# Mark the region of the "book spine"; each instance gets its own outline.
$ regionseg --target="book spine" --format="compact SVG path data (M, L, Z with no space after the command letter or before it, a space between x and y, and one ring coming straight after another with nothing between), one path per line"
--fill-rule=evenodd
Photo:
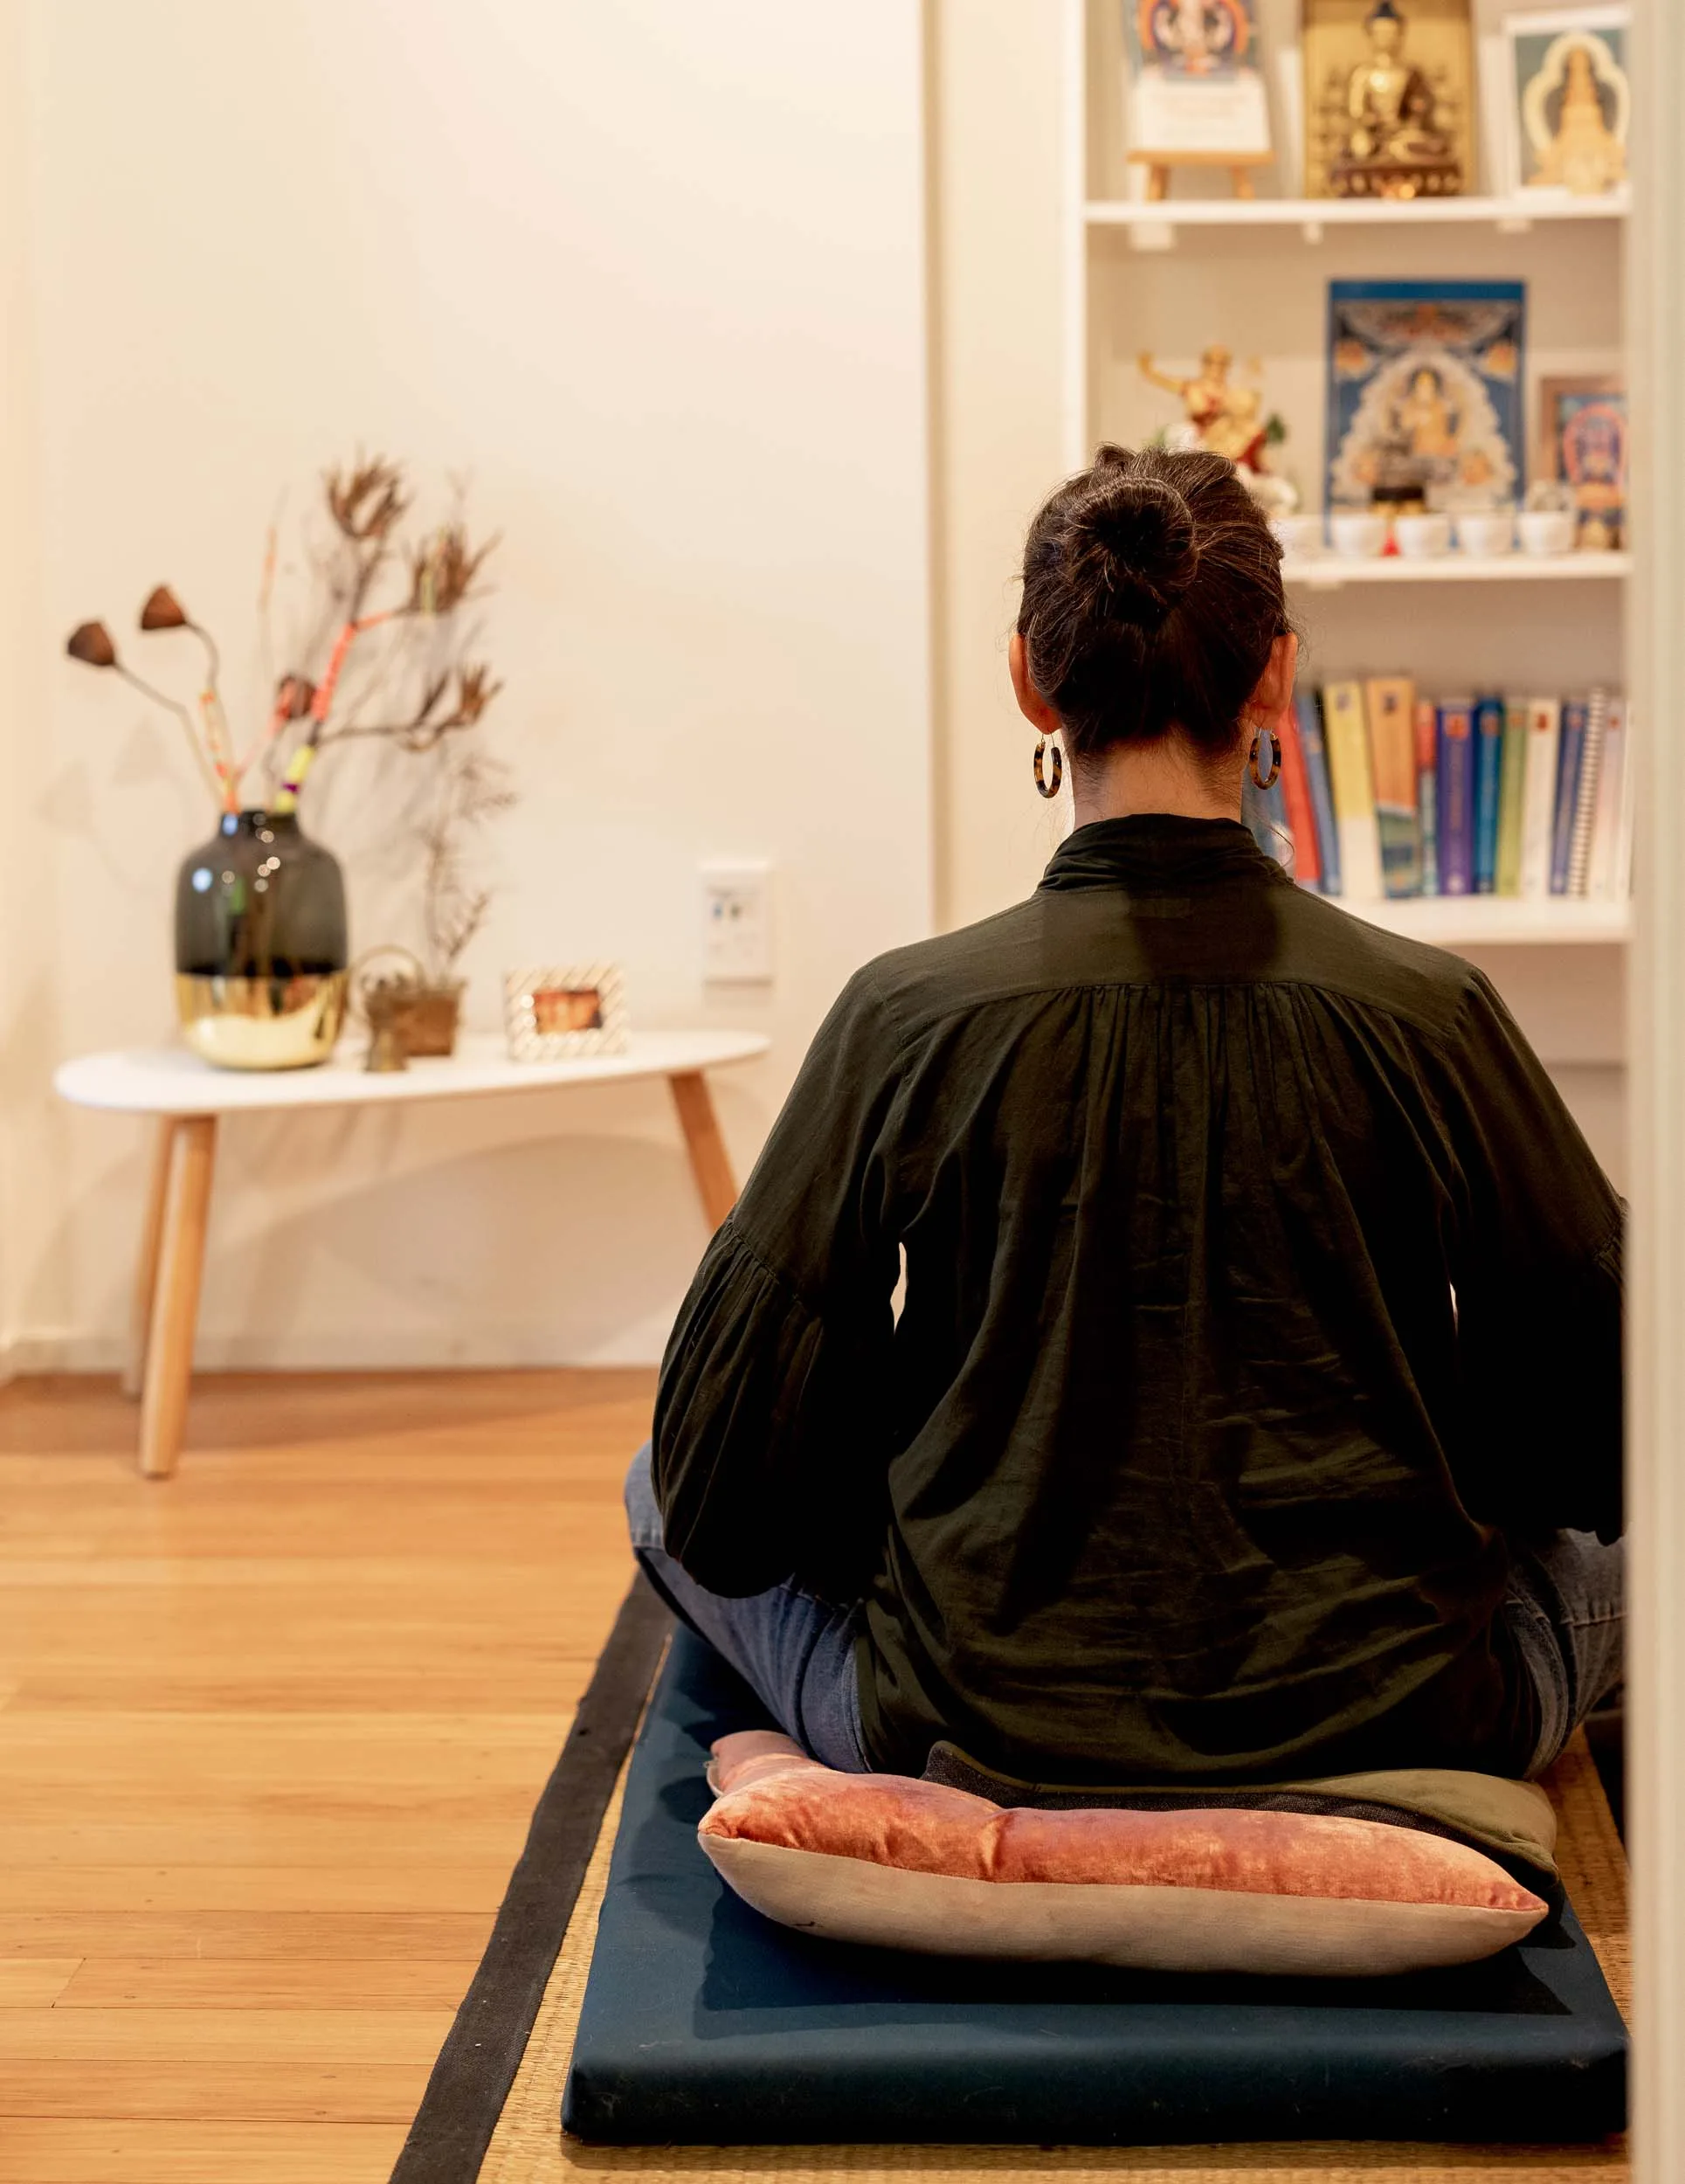
M1636 774L1632 743L1632 715L1629 702L1624 708L1623 735L1624 753L1620 798L1615 833L1614 862L1610 890L1612 900L1625 901L1630 898L1635 817Z
M1612 902L1623 898L1617 883L1621 864L1621 836L1627 800L1626 769L1628 759L1626 701L1619 696L1610 697L1603 741L1601 769L1593 833L1588 892L1595 899Z
M1560 736L1560 703L1556 698L1537 696L1528 699L1528 745L1524 777L1522 863L1522 893L1530 899L1543 898L1549 892L1550 850Z
M1458 699L1443 702L1438 709L1438 852L1441 895L1461 895L1474 892L1475 757L1472 703Z
M1414 686L1409 677L1392 676L1369 680L1364 691L1372 783L1383 885L1390 898L1412 897L1419 892L1420 871L1413 719Z
M1376 900L1383 895L1379 840L1371 773L1370 751L1361 685L1355 681L1329 683L1324 691L1326 747L1332 788L1344 894L1352 899Z
M1505 703L1500 779L1496 891L1500 895L1516 896L1521 893L1522 851L1527 739L1527 707L1523 700L1509 699Z
M1561 735L1552 820L1549 889L1551 895L1565 895L1568 891L1575 822L1590 708L1585 701L1569 701L1562 706Z
M1504 722L1503 700L1492 695L1476 698L1474 711L1474 736L1475 753L1474 885L1476 894L1495 893L1498 855L1502 752Z
M1295 697L1295 707L1309 786L1323 893L1337 896L1342 891L1340 847L1323 729L1320 694L1311 690L1301 690Z
M1298 723L1296 705L1283 714L1280 730L1281 743L1281 789L1294 852L1293 875L1303 887L1320 891L1322 879L1320 853L1307 765Z
M1414 706L1414 753L1417 778L1417 799L1420 841L1421 893L1433 896L1440 892L1437 847L1437 708L1431 700L1421 699Z
M1584 898L1588 892L1594 825L1599 797L1609 702L1606 690L1594 689L1588 702L1586 726L1571 828L1566 892L1572 897Z

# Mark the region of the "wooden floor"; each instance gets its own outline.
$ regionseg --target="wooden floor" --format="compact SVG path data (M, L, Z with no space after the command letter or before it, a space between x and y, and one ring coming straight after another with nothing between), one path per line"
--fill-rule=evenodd
M179 1476L148 1483L132 1469L136 1412L104 1381L25 1381L0 1392L0 2184L383 2184L521 1844L527 1821L631 1572L618 1505L619 1479L647 1424L653 1377L632 1372L210 1379L197 1385Z

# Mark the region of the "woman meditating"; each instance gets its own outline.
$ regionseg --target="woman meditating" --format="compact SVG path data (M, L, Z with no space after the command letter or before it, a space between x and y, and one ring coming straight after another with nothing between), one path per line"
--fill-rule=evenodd
M857 973L828 1017L736 1208L712 1241L667 1348L652 1444L627 1482L634 1546L656 1586L749 1682L783 1729L832 1767L917 1773L941 1738L1010 1777L1079 1783L1240 1783L1416 1765L1537 1773L1620 1676L1621 1532L1621 1207L1539 1063L1482 974L1458 958L1385 934L1294 884L1239 822L1243 767L1270 778L1296 667L1275 543L1231 465L1216 455L1107 449L1049 498L1030 528L1010 671L1047 790L1069 754L1077 820L1031 899L972 928L895 951Z

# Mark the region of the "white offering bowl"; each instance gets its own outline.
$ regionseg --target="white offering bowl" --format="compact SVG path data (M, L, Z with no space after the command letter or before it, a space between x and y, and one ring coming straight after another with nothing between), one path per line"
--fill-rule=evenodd
M1399 515L1394 521L1394 536L1401 556L1413 559L1437 557L1448 552L1451 543L1451 522L1444 513L1426 512Z
M1459 514L1456 519L1457 543L1461 551L1472 556L1492 557L1505 556L1513 549L1516 518L1511 511L1483 510Z
M1571 512L1552 509L1523 510L1517 520L1523 552L1537 558L1568 555L1574 547L1576 523Z
M1324 543L1324 523L1321 514L1296 513L1272 519L1271 529L1285 556L1294 558L1309 558L1322 552Z
M1380 556L1385 547L1388 528L1386 516L1366 511L1336 511L1329 515L1329 530L1335 552L1343 557L1371 558Z

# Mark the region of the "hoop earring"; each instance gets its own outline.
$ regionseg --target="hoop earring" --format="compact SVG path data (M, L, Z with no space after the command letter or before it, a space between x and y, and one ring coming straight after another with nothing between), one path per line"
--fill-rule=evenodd
M1036 786L1042 798L1050 799L1057 796L1062 784L1063 771L1062 754L1057 743L1052 746L1053 760L1052 783L1050 786L1044 774L1044 752L1048 747L1045 738L1037 745L1033 757L1033 771Z
M1281 743L1274 729L1255 730L1250 748L1248 767L1253 782L1260 791L1268 790L1280 776L1281 759ZM1260 747L1262 737L1267 734L1271 749L1270 767L1267 777L1260 775L1259 765Z

